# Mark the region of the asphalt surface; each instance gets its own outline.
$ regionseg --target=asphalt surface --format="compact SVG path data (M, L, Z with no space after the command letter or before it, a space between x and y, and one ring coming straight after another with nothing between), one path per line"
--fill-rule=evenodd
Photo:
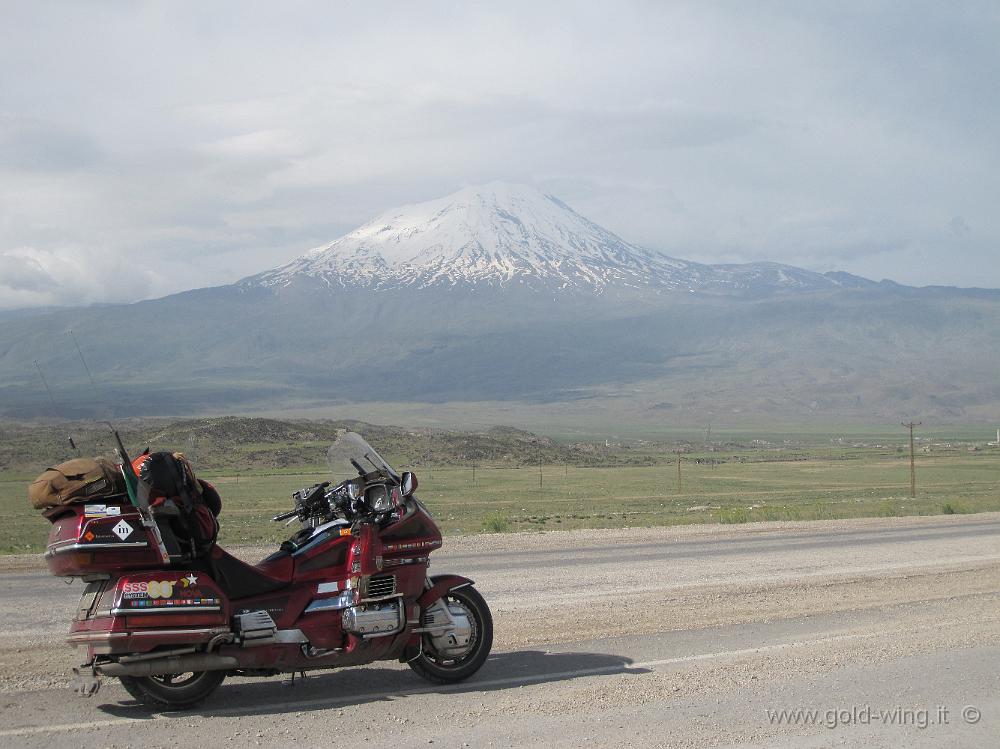
M230 679L200 708L165 714L137 706L114 680L89 701L73 696L66 687L76 655L61 643L80 590L44 573L35 558L0 561L0 598L6 606L6 625L0 639L0 746L175 746L182 742L237 746L728 746L995 746L1000 738L1000 515L971 516L503 535L452 539L435 556L434 572L453 571L473 577L495 612L495 653L476 677L462 685L443 688L428 684L396 662L318 673L291 685L288 678ZM244 549L247 559L266 550Z

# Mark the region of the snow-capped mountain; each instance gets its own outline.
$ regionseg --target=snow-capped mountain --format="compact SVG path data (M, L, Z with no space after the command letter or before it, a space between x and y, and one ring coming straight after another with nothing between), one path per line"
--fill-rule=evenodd
M495 182L486 185L466 188L443 198L390 210L332 243L315 249L283 266L243 280L242 285L282 287L313 279L333 287L385 288L482 285L539 289L577 288L601 291L611 286L689 291L773 289L811 289L871 283L845 274L837 277L771 263L713 266L672 258L632 244L580 215L558 199L527 186Z
M39 384L36 364L61 373L59 406L66 415L107 417L106 404L94 404L92 382L80 375L76 350L51 345L67 339L69 330L112 331L126 318L135 329L155 330L155 335L131 337L127 352L115 336L90 336L87 360L110 363L116 413L131 416L245 410L316 409L353 403L356 415L368 414L368 403L384 403L389 413L438 415L435 404L448 403L477 422L490 412L508 419L507 402L542 410L570 424L645 423L654 432L667 422L703 426L706 421L744 419L753 424L860 420L884 425L911 416L948 423L994 422L1000 413L1000 390L996 386L996 331L1000 329L1000 290L918 289L868 281L842 273L819 274L779 264L705 265L673 259L626 242L535 189L493 183L433 201L390 211L355 231L280 268L228 285L191 291L125 306L99 306L3 318L0 328L0 417L50 418L53 404Z

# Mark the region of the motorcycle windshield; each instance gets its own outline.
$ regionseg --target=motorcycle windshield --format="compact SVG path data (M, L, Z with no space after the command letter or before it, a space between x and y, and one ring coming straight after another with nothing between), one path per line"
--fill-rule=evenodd
M369 445L359 434L344 430L327 451L327 463L335 482L339 483L356 477L361 473L381 472L388 478L398 482L399 476L374 448Z

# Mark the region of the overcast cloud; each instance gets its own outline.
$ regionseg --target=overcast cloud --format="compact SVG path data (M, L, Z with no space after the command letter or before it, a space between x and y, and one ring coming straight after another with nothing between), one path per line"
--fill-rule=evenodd
M835 269L908 283L999 287L1000 101L995 92L1000 66L1000 7L994 3L653 3L228 3L6 3L0 33L0 308L129 300L237 280L332 240L390 206L438 197L466 185L498 179L534 184L633 242L676 256L707 262L781 261L821 271Z

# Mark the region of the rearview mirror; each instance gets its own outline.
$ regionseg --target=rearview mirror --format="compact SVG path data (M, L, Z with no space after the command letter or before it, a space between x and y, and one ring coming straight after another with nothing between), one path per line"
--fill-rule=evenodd
M414 473L407 471L402 473L401 480L401 491L403 496L407 497L411 496L418 486L418 480Z

